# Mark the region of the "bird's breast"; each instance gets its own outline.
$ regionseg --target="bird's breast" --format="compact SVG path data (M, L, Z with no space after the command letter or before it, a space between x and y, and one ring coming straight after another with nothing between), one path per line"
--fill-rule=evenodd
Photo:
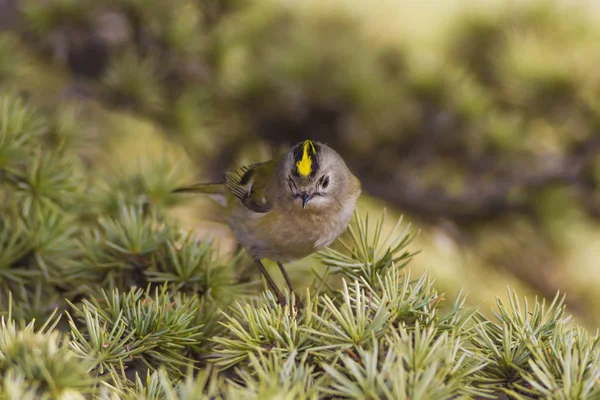
M249 213L242 209L234 210L230 219L230 225L239 242L245 247L252 256L259 259L266 258L274 261L287 262L303 258L330 245L346 228L352 215L354 205L350 204L333 213L312 213L308 209L291 214L276 210L263 214Z

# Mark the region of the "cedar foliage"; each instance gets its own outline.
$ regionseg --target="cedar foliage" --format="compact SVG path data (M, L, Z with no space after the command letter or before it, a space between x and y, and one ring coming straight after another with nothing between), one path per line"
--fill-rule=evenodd
M0 161L2 212L0 231L0 295L2 315L0 325L0 399L93 398L101 399L302 398L444 399L490 397L502 392L516 399L537 398L600 399L600 354L597 337L570 323L560 295L548 305L543 301L522 299L511 290L509 305L498 300L492 321L473 308L466 307L463 293L448 302L427 275L412 278L407 267L415 254L408 249L414 234L399 221L388 233L383 230L383 218L374 223L358 213L337 250L327 249L319 255L328 272L307 289L306 310L279 306L269 291L246 297L235 271L238 258L217 255L210 243L182 230L169 215L171 181L156 176L169 171L164 165L147 172L149 177L113 176L122 183L99 195L96 175L85 167L69 143L70 132L57 123L65 115L44 112L14 93L0 96ZM328 286L332 279L343 283L339 290ZM145 184L131 186L132 179Z

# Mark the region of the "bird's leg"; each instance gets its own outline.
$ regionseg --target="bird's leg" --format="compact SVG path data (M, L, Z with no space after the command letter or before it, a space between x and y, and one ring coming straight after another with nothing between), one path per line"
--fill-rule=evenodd
M278 265L280 270L281 270L282 275L283 275L287 285L291 292L295 292L292 282L287 272L284 268L283 264L281 262L277 262L277 266Z
M261 273L265 278L269 287L275 294L279 302L282 306L286 306L286 301L285 297L281 291L277 286L272 278L269 274L266 269L262 263L259 259L254 259L255 262L259 269Z
M291 280L287 272L284 268L283 264L281 262L277 262L277 264L282 274L283 275L288 287L292 293L294 293L295 298L297 307L300 308L304 308L304 306L294 288Z

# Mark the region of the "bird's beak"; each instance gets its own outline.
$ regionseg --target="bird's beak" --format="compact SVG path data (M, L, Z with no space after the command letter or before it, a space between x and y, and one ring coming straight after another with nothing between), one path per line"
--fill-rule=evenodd
M312 198L312 194L311 193L303 192L301 194L302 204L302 208L305 209L307 204L310 200Z

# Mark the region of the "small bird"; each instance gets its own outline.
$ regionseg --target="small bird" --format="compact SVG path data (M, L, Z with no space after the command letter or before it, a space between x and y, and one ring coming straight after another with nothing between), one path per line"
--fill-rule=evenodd
M297 144L284 154L267 161L244 166L234 171L225 173L224 183L202 183L176 189L175 192L203 193L209 195L223 207L223 215L238 241L253 258L268 284L277 297L280 304L285 305L285 298L265 268L261 260L268 259L276 262L290 290L295 295L297 307L304 308L283 265L288 262L301 259L330 245L348 227L362 189L360 183L337 152L325 144L310 140L306 140Z

